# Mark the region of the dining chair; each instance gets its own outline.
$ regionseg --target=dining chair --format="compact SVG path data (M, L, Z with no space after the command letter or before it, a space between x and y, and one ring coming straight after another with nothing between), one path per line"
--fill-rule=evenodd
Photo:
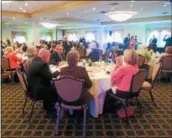
M19 79L21 85L25 93L25 98L22 110L22 115L24 115L24 112L25 108L28 98L30 98L32 102L31 103L32 106L29 117L29 124L30 124L32 117L33 112L35 104L39 101L41 100L39 99L37 99L35 95L33 98L28 90L28 89L27 74L26 76L25 72L21 71L21 69L17 69L17 75Z
M137 63L137 64L140 69L143 68L143 67L145 63L145 56L138 54Z
M84 81L76 78L70 77L66 76L68 77L62 77L58 79L55 79L54 78L53 83L56 89L57 93L59 97L58 103L59 102L60 102L60 106L56 106L57 113L56 126L56 135L58 135L58 128L61 115L64 109L67 110L71 109L74 110L83 110L83 137L85 137L86 133L86 114L88 107L88 105L86 104L79 104L75 105L71 103L77 102L79 100L82 93L84 91L83 86Z
M112 93L108 93L109 96L119 101L120 101L120 102L122 105L125 112L126 120L127 123L129 123L127 111L127 107L131 101L136 100L137 104L137 107L139 107L140 113L141 115L142 113L142 107L140 102L138 98L140 94L140 90L142 86L144 81L145 81L147 74L147 70L143 69L141 69L134 75L133 75L130 87L129 96L125 97L127 98L122 97L124 98L119 97ZM121 90L116 90L119 91Z
M1 61L1 65L2 69L4 72L9 71L10 71L10 77L12 82L13 82L14 74L16 69L11 69L10 67L10 63L9 58L2 57Z
M153 90L155 82L158 77L160 70L160 63L157 63L157 64L154 68L152 73L151 82L145 81L144 82L141 88L141 90L146 91L148 91L150 95L151 99L153 102L154 106L156 106L153 95Z
M172 73L172 55L167 55L169 56L162 56L162 58L160 62L160 75L162 75L162 73L167 73L168 74ZM170 79L171 81L171 78Z

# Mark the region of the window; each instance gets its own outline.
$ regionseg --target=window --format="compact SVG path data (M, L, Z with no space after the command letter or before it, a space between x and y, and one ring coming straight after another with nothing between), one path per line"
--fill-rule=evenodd
M52 40L51 36L47 35L43 36L42 35L41 40L49 41L48 42Z
M121 34L119 32L115 32L113 35L114 41L116 42L123 43L123 40Z
M17 42L22 43L26 43L26 39L25 36L21 35L15 35L13 39L13 43Z
M86 40L90 42L95 41L95 34L93 33L87 33L86 36Z
M146 45L147 44L148 46L151 40L152 40L152 39L154 35L156 39L157 38L158 42L159 41L159 32L156 30L154 31L152 31L148 36ZM157 41L157 46L159 43L159 42L158 43Z
M160 38L160 47L164 47L166 42L163 40L166 39L171 36L171 32L167 30L163 30L161 33Z
M68 40L71 41L75 41L76 42L77 41L77 37L76 34L72 33L68 35Z
M109 34L106 39L106 43L110 42L110 44L113 40L112 35L110 36Z

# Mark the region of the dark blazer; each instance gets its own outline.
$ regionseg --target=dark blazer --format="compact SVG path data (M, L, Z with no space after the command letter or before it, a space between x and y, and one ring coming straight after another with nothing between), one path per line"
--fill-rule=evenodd
M27 75L28 81L28 87L30 94L31 92L31 97L35 97L36 95L39 100L41 96L41 100L45 98L48 94L49 96L51 92L52 94L55 90L52 85L50 81L51 81L53 77L57 77L58 73L51 74L49 68L48 64L43 61L40 57L34 57L28 69Z
M88 56L88 58L90 58L92 62L99 61L99 59L100 53L98 49L93 49L93 50Z
M72 67L69 66L61 68L60 75L63 76L71 76L77 78L86 80L85 81L84 88L88 89L91 88L92 84L92 83L85 68L80 66L76 66Z
M63 56L58 54L56 51L51 51L50 62L50 64L57 65L59 62L64 60Z

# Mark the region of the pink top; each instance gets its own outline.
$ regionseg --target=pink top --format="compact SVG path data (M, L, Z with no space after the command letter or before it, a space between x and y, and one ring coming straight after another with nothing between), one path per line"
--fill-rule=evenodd
M133 75L137 73L139 70L138 66L136 64L135 66L126 64L127 65L120 66L122 67L117 68L117 70L114 70L111 75L111 82L112 86L116 87L117 89L125 92L129 92L130 88L130 86L132 79Z
M129 48L131 49L135 49L135 39L133 39L130 41Z

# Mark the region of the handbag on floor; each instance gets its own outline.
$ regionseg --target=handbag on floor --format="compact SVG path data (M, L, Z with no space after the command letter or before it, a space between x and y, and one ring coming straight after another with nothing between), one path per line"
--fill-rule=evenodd
M128 106L127 109L127 113L128 117L134 116L134 107L132 106ZM117 115L121 118L126 118L125 110L123 109L121 109L117 111Z

